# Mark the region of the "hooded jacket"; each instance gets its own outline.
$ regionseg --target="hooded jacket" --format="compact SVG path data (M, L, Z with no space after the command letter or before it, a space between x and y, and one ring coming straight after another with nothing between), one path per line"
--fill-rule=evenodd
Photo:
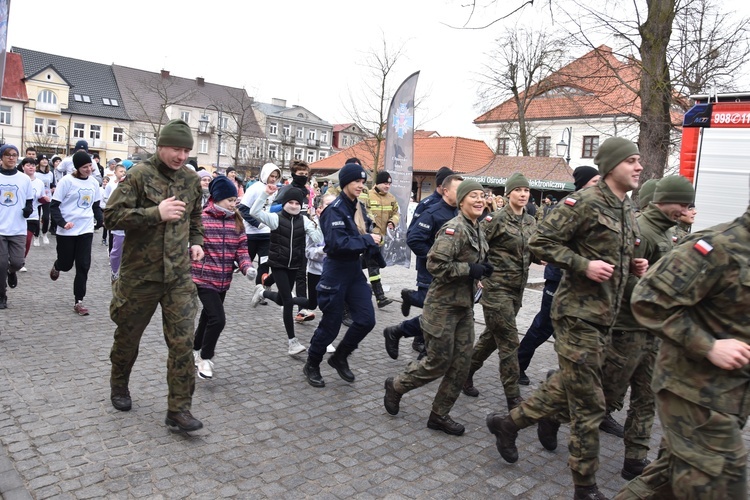
M245 231L249 238L269 237L271 229L256 218L250 215L251 208L261 194L265 195L265 190L269 176L275 171L280 175L280 169L275 165L271 163L266 163L262 168L259 180L248 187L241 199L238 209L242 215L245 227ZM268 198L262 209L265 210L272 204L277 194L275 194Z

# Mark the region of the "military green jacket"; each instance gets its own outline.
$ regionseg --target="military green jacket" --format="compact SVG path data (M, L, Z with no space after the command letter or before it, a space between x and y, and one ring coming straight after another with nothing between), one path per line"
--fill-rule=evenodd
M539 226L530 243L531 250L540 260L553 263L566 271L555 295L551 310L551 317L556 320L566 316L579 318L598 325L611 326L614 322L624 294L638 231L630 198L626 196L622 202L603 181L594 186L571 194L561 200ZM614 272L610 279L599 284L587 278L585 273L591 260L602 260L614 265Z
M510 207L506 206L486 216L479 222L489 246L489 262L495 267L492 276L482 279L483 289L482 304L492 308L493 292L505 291L518 294L526 285L529 267L533 259L529 246L529 240L536 230L536 219L524 211L520 216L515 215Z
M692 225L686 223L680 222L675 229L674 234L677 242L683 241L690 233Z
M202 204L202 193L199 176L184 166L178 170L170 169L155 155L131 168L111 196L104 211L106 228L126 230L120 272L123 277L155 281L170 281L190 274L191 265L189 251L190 245L203 245ZM168 223L162 222L158 208L160 202L172 196L186 203L186 210L181 220Z
M469 275L469 263L481 263L487 258L488 246L483 233L478 223L474 223L459 212L459 215L445 223L437 233L435 241L427 255L427 269L433 277L425 301L453 306L473 308L476 283Z
M647 259L650 267L667 254L674 246L672 234L673 229L677 223L666 215L654 204L649 204L636 219L640 230L640 238L636 240L635 257ZM622 300L622 304L613 329L623 331L644 330L633 316L630 304L630 299L633 289L639 280L636 276L630 275L628 279L628 285Z
M731 222L691 235L648 271L635 287L631 300L633 313L640 323L663 339L657 359L653 380L654 392L666 389L694 403L717 411L747 417L750 413L750 365L736 370L721 370L705 358L717 339L734 339L750 343L750 235L750 207L744 215Z

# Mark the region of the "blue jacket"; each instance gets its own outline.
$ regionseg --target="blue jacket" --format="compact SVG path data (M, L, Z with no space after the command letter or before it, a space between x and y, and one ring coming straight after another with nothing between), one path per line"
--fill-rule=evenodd
M436 234L445 223L457 216L457 209L448 205L440 196L440 200L434 203L430 203L424 210L418 219L413 219L412 223L407 233L407 244L416 256L417 286L425 288L429 287L433 279L426 266L427 262L427 255L435 240Z
M358 261L361 254L380 250L370 234L360 234L354 219L357 200L351 200L342 192L321 214L320 221L325 243L324 251L328 260Z
M436 190L431 195L426 198L422 199L415 208L412 217L409 228L410 229L414 226L416 221L427 208L437 202L442 201L442 196Z

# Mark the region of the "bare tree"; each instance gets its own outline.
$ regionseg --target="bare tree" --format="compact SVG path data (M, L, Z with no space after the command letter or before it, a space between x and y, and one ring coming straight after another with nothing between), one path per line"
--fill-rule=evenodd
M508 127L509 137L513 137L523 156L530 156L530 126L526 119L526 113L535 98L552 89L547 83L547 78L561 65L563 54L563 46L562 39L552 34L524 29L509 29L498 39L495 48L489 55L489 62L485 64L480 79L479 101L477 105L486 108L490 108L510 98L515 104L517 127Z
M236 168L240 169L240 173L247 174L246 169L242 168L247 165L241 154L242 147L246 148L249 157L255 146L260 145L265 136L259 126L252 107L254 100L244 89L234 89L230 92L227 88L225 99L220 103L213 103L218 107L222 108L223 112L229 115L229 121L234 124L223 130L223 135L231 140L233 144L233 151L230 155Z

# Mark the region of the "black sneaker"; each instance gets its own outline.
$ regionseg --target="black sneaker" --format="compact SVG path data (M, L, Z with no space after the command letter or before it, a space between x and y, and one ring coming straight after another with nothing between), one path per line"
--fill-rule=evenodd
M10 270L7 274L7 281L8 285L11 289L16 288L18 283L17 274L16 272L10 272Z
M173 428L178 428L179 430L187 432L194 431L201 429L203 425L200 421L194 418L188 410L184 410L179 412L174 412L168 411L165 421L166 425Z

